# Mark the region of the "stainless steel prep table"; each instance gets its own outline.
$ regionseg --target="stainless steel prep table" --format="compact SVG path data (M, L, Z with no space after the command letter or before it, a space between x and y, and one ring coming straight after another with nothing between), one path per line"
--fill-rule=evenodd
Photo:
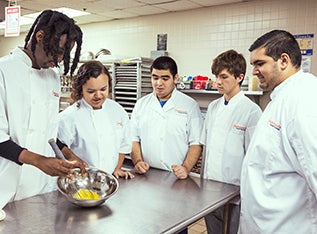
M36 196L23 200L9 203L4 209L7 215L6 219L0 222L0 233L24 233L31 234L54 233L58 234L69 233L89 233L93 234L102 233L143 233L147 234L152 233L174 233L193 223L211 211L225 204L230 200L239 194L239 188L235 186L209 180L205 180L192 176L185 180L179 180L170 172L152 169L146 175L138 175L132 180L119 179L119 189L115 195L108 200L101 206L93 208L82 208L74 206L70 203L57 191Z

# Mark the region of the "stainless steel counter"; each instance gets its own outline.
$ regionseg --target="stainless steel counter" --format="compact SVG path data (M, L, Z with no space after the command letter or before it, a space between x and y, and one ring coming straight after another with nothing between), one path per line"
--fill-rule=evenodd
M170 172L152 169L145 175L136 175L135 179L129 180L119 179L119 189L116 194L99 207L91 208L81 208L71 204L57 191L36 196L23 200L10 203L4 208L7 215L6 219L0 222L0 233L4 233L49 234L54 233L58 234L69 233L87 233L92 234L105 233L124 234L135 233L174 233L196 221L211 211L223 205L239 194L239 188L231 185L216 182L209 180L203 180L197 177L191 177L185 180L177 180L175 176Z

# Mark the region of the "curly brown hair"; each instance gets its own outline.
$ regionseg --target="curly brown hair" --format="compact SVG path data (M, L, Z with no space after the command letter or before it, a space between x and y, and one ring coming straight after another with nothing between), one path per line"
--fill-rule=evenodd
M79 100L83 97L82 87L91 77L96 78L101 74L104 74L108 76L108 89L110 93L111 91L112 86L111 77L108 70L101 62L92 60L92 61L85 62L84 64L79 67L81 68L79 68L76 76L74 76L72 86L72 92L71 97L75 102Z

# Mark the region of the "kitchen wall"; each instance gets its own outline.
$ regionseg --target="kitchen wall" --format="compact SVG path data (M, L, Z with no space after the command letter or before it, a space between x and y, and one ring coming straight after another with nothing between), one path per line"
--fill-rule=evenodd
M110 49L114 57L134 57L138 56L149 57L151 50L156 50L156 42L157 34L168 33L167 46L168 53L178 62L180 75L186 76L191 75L206 75L212 77L210 73L210 67L212 59L222 52L232 48L242 53L249 60L248 48L256 38L264 33L273 29L285 29L294 34L315 34L315 41L317 36L317 1L313 0L262 0L212 7L208 7L194 10L157 15L85 25L81 26L84 33L83 51L91 51L95 53L102 48ZM7 54L9 50L18 44L23 45L24 34L19 38L0 38L0 56ZM314 54L311 58L311 72L317 75L316 56L317 43L314 43ZM199 97L204 106L210 101L208 96ZM248 66L247 76L252 77L252 68ZM262 100L264 107L267 100Z

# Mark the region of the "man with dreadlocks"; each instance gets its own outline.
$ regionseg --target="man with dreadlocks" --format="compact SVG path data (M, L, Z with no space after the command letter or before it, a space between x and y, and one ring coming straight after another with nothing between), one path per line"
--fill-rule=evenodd
M50 176L71 176L73 167L80 167L83 173L86 164L65 147L62 150L67 160L63 161L54 157L47 140L57 137L57 116L59 108L60 81L58 75L51 69L63 61L65 75L70 70L71 76L76 68L79 58L82 41L82 32L72 19L57 11L45 10L38 16L26 37L24 48L16 48L7 56L0 59L0 184L1 191L0 196L0 210L9 201L21 199L45 192L55 190L55 178ZM76 43L76 52L70 69L70 52Z

